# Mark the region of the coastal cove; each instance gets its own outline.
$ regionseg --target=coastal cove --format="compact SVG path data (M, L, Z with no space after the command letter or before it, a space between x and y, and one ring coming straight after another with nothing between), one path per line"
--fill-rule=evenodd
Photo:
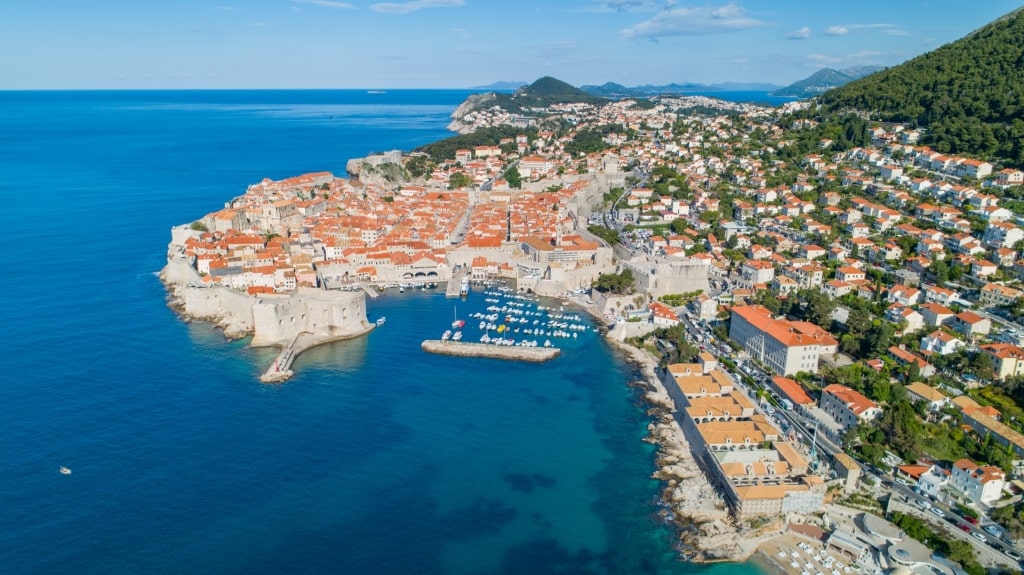
M13 573L239 572L464 573L706 573L736 575L761 572L750 563L698 567L678 561L673 532L658 514L653 446L643 442L650 421L642 390L627 385L641 376L633 364L596 334L567 344L558 358L539 364L426 354L419 346L451 324L454 304L468 314L477 292L464 304L433 291L390 294L366 302L368 319L387 316L387 323L364 336L311 348L295 359L295 378L275 387L257 383L276 350L248 347L248 340L228 341L208 323L184 323L165 305L166 293L155 273L165 265L168 229L219 207L254 182L325 169L342 176L347 159L394 148L407 149L447 136L448 116L469 92L445 91L82 92L0 92L0 189L11 205L1 218L14 237L46 237L34 249L11 252L13 277L0 288L12 303L3 310L9 377L0 394L8 415L1 443L0 523L0 564Z

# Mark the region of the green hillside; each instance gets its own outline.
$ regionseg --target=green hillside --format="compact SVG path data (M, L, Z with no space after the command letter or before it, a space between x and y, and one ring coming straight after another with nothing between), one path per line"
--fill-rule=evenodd
M1017 10L961 39L899 65L827 92L818 98L827 111L856 110L869 112L877 119L915 124L928 130L925 142L940 152L975 156L1014 166L1024 166L1024 22L1024 11Z
M586 103L601 105L608 102L607 99L589 94L569 84L551 77L542 77L530 85L521 87L512 94L497 94L497 102L502 108L511 112L524 112L537 108L545 108L553 104L568 103Z

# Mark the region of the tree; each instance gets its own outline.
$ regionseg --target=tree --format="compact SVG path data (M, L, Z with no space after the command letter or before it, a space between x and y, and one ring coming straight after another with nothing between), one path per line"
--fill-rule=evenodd
M935 259L929 267L929 271L935 276L936 282L940 287L950 280L949 265L943 260Z
M521 188L522 182L521 175L516 166L513 166L504 172L503 177L508 183L509 186L516 189Z
M883 356L892 344L892 340L895 334L895 326L888 321L876 320L872 326L864 336L861 353L862 357L876 358Z
M859 305L849 309L846 325L848 333L854 337L858 337L867 332L871 326L871 315L865 306Z
M923 427L912 404L906 400L901 400L893 403L885 411L879 424L885 434L887 444L906 459L914 459L918 455L922 436Z
M992 358L986 353L978 351L970 360L970 367L974 374L980 378L985 380L992 379L994 375L994 364Z
M803 299L806 301L807 305L805 317L809 321L826 329L831 325L832 315L835 309L835 302L819 290L806 290L803 295Z
M472 182L468 175L462 172L456 172L449 177L449 188L453 190L468 187Z
M591 286L602 292L609 292L619 294L626 294L632 291L633 284L635 279L631 270L628 267L618 274L601 274L598 278Z
M208 227L201 221L195 221L190 225L190 229L197 231L205 232L209 231Z

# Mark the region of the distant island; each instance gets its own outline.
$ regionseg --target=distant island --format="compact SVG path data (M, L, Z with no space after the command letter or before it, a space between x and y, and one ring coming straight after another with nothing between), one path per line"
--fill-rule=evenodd
M613 99L634 98L648 98L661 95L686 95L701 92L722 92L755 91L767 92L781 88L779 85L767 83L747 83L731 82L711 84L687 83L680 84L676 83L661 85L644 85L629 87L612 82L608 82L599 86L591 85L580 86L580 90L592 95Z
M514 91L523 86L527 85L527 82L519 81L499 81L491 84L480 86L474 86L467 89L474 90L497 91Z

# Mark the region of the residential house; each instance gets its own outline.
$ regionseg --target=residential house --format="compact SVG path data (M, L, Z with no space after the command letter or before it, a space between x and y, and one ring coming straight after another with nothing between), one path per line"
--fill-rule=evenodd
M998 379L1003 380L1012 376L1019 376L1024 375L1024 351L1018 346L1006 343L991 343L980 346L980 350L991 358L993 362L995 374Z
M926 352L934 354L947 354L955 352L956 350L965 346L964 342L956 337L941 329L937 329L921 339L920 346L922 352Z
M761 260L749 260L742 263L740 271L743 281L751 286L759 284L767 284L771 282L775 275L774 270L774 266L769 262Z
M975 504L990 505L1001 497L1006 474L999 468L995 466L981 466L968 459L960 459L953 464L949 485L964 494Z
M874 420L881 412L879 405L851 388L838 384L831 384L822 390L820 408L833 418L844 430L854 427L860 423Z
M890 303L897 303L906 306L913 306L920 303L922 294L919 289L901 285L897 285L890 288L887 299Z
M952 322L955 314L951 309L937 303L926 303L919 306L918 310L927 326L932 327L937 327L942 325L946 325Z
M823 285L823 291L829 298L834 299L850 293L852 293L853 285L843 281L837 280L830 280Z
M935 303L947 306L957 299L958 293L954 290L929 284L923 287L925 301Z
M659 327L671 327L680 323L680 319L676 313L668 306L656 301L649 304L649 309L651 313L651 320L653 324Z
M1014 288L995 283L989 283L982 287L979 293L979 302L984 305L990 305L1001 306L1010 305L1020 298L1023 292Z
M771 288L773 292L780 296L784 296L798 291L799 285L797 281L785 275L777 275L772 279Z
M937 389L921 382L914 382L906 387L909 400L914 403L921 402L926 402L928 411L932 412L936 412L940 410L948 404L948 397Z
M991 329L991 321L971 311L964 311L955 316L951 324L952 329L959 333L969 340L974 341L979 336L988 335Z
M836 268L836 279L846 283L852 283L863 282L866 278L866 274L864 270L850 266Z
M897 335L914 332L924 327L924 319L917 311L907 306L898 303L894 303L888 307L885 314L885 318L898 326L902 325L903 327L897 331Z

